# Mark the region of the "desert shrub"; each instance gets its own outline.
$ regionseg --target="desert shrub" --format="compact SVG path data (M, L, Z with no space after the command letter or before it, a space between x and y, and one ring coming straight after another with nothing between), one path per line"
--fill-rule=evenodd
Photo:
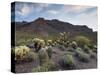
M56 44L54 43L52 43L53 48Z
M69 40L66 42L67 46L68 48L70 44L70 40Z
M40 66L41 65L45 63L48 62L49 58L49 57L45 49L40 49L42 50L39 50L38 54L40 62Z
M90 53L90 49L86 44L83 48L84 52L89 54Z
M49 47L46 51L47 51L49 58L51 58L52 54L52 48Z
M52 45L53 40L52 42L52 40L47 40L47 44L48 46Z
M60 32L60 37L63 41L67 40L68 36L66 32L62 32L61 34Z
M41 66L39 66L33 69L32 71L35 72L44 72L51 71L55 71L56 69L55 63L52 61L50 61L46 63Z
M57 44L56 40L54 43L55 47Z
M87 46L91 49L95 48L94 47L94 43L91 42L91 44Z
M77 48L76 50L76 54L79 59L80 60L86 62L90 61L89 60L89 56L90 58L89 54L84 53L81 48Z
M71 46L72 47L75 49L76 49L78 45L77 44L75 41L72 41Z
M46 63L42 65L46 67L47 67L49 71L53 71L57 69L57 65L51 60L50 60Z
M91 42L87 37L83 36L77 36L73 39L78 43L79 46L83 47L85 45L89 46L91 43Z
M73 56L69 53L68 53L62 57L60 61L61 66L63 66L65 68L71 69L75 67L74 60Z
M32 52L28 52L25 57L26 60L28 61L32 61L36 60L38 56L37 55L36 53Z
M36 50L37 53L41 48L45 47L45 41L43 39L35 38L32 40L34 43L34 47Z
M26 55L30 50L27 46L17 46L19 47L15 47L15 60L23 60L24 59Z
M66 32L60 32L59 35L57 42L61 45L67 46L66 45L68 40L68 36Z
M57 44L60 44L60 39L58 39L56 40Z

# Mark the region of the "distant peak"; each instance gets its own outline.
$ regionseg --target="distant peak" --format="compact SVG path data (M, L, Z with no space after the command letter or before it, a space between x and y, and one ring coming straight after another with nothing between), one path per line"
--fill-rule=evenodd
M40 24L45 24L46 22L47 21L43 18L40 17L34 21L35 23Z
M44 21L45 19L41 17L39 17L39 18L34 21Z

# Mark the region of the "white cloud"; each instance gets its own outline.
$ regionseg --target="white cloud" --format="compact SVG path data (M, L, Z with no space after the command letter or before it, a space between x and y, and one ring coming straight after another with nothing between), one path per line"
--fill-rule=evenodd
M69 6L65 5L64 4L63 10L66 12L78 13L83 12L88 9L93 7L90 6L86 6L74 5L67 5Z
M91 28L95 31L97 31L98 27L97 13L96 11L89 13L83 13L72 19L75 19L71 21L75 24L77 24L82 25L80 24L85 25L86 25L90 28Z
M31 12L33 8L27 5L28 4L23 4L23 5L18 8L17 7L16 13L22 16L24 16L30 13Z
M95 7L90 6L71 6L73 5L66 6L65 4L61 12L63 12L63 14L58 16L61 18L59 19L62 19L64 21L69 22L76 25L86 25L90 28L91 28L95 31L99 30L98 29L98 25L97 14L97 9L95 8L96 9L91 9Z
M38 6L43 7L44 7L44 8L49 6L49 4L40 3L42 4L38 4Z
M66 6L66 10L65 9L63 9L64 11L60 11L63 12L63 14L57 16L58 17L58 19L62 20L62 21L69 22L75 25L85 25L88 26L88 27L93 29L93 31L97 31L98 29L97 9L95 8L95 9L91 9L91 8L93 8L93 7L84 7L84 6L82 7L82 6L76 6L74 7L74 6ZM91 11L89 9L91 9ZM67 9L67 8L69 8ZM64 11L66 11L64 12ZM71 14L70 13L71 13Z
M36 3L32 5L34 6L32 6L33 8L34 13L35 12L39 12L45 9L50 5L48 4L41 3L41 4Z
M60 11L51 10L46 11L51 14L58 14L59 12Z
M30 15L27 14L30 14L32 11L33 16L37 13L40 14L42 13L43 14L42 16L46 15L44 14L49 14L47 15L48 17L46 18L50 17L59 19L63 21L69 22L73 24L82 25L80 24L85 25L89 26L88 27L93 29L94 31L97 30L97 22L98 24L97 19L97 11L94 7L90 6L86 6L72 5L65 5L62 7L58 9L55 9L48 4L43 3L41 4L36 3L32 4L28 3L30 4L24 3L25 4L20 3L22 4L17 4L16 9L16 11L19 17L19 19L21 15L21 18L25 18ZM92 8L94 9L91 9ZM44 12L41 12L42 11ZM35 14L34 13L35 11Z
M24 4L19 3L17 4L16 5L16 13L22 16L25 16L32 12L39 12L48 7L50 5L46 4L42 4L34 3L35 4L28 3L30 4L26 3L22 3Z

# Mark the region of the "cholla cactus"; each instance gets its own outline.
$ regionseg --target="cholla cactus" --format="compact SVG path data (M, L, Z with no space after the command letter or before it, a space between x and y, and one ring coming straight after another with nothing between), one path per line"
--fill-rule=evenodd
M19 60L24 58L25 56L30 50L28 47L24 46L17 46L19 47L15 47L15 60Z
M76 49L78 45L77 44L75 41L72 41L71 46L75 49Z
M42 65L47 62L49 58L47 53L45 49L43 48L41 48L41 51L40 49L38 53L40 61L40 65Z
M81 60L79 61L88 62L90 58L90 57L91 56L84 52L83 51L82 49L78 47L77 49L76 47L76 56Z
M37 52L42 48L45 46L45 41L43 39L35 38L33 40L34 43L34 47Z
M51 47L47 47L49 48L47 49L46 50L48 54L49 58L51 58L53 52Z
M59 45L60 41L58 38L56 41Z
M72 54L67 53L67 54L63 56L59 62L61 66L65 67L63 68L73 69L75 66L74 58L73 58Z
M47 40L47 44L48 46L52 45L52 40Z
M57 44L56 40L55 42L54 40L54 46L58 45Z
M62 36L64 36L64 34L62 33L58 33Z
M44 46L45 42L43 39L35 38L34 37L33 42L36 43L43 44Z
M57 39L60 40L59 43L60 44L61 44L65 45L68 40L68 36L66 32L59 33L60 35L58 36L61 36Z

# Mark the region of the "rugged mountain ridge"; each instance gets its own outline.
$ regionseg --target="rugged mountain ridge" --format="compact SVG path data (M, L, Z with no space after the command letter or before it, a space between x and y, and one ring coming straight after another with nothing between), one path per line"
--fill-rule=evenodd
M69 32L70 33L70 37L71 35L72 37L78 35L83 35L88 37L96 41L97 41L97 32L93 32L93 30L89 28L85 25L74 25L70 23L57 20L58 19L48 20L47 20L43 18L39 18L31 22L27 22L21 23L22 22L18 23L15 23L16 27L16 31L26 32L33 33L38 33L38 34L47 36L51 34L55 34L61 32ZM14 24L13 22L12 24Z

